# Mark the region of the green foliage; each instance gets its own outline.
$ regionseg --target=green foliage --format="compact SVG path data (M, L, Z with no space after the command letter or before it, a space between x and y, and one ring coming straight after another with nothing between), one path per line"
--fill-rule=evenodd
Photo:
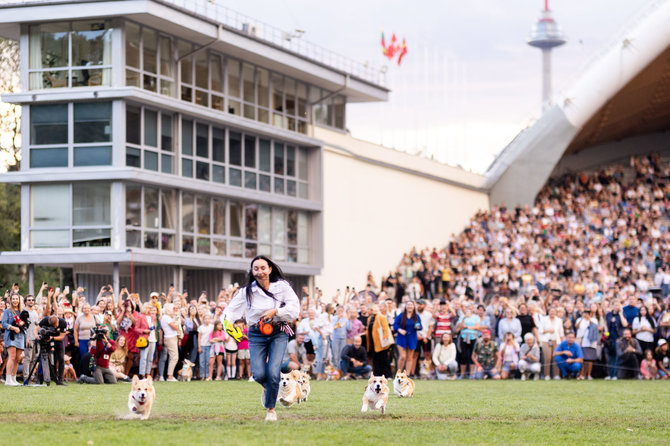
M271 424L263 422L264 412L260 404L260 386L252 382L221 382L157 383L157 398L151 418L146 421L128 421L119 419L125 412L130 384L95 386L71 384L66 388L4 388L3 393L8 403L0 409L0 438L12 438L12 445L40 444L47 438L60 446L88 444L98 445L115 444L151 445L218 444L242 445L263 444L345 444L368 445L391 444L594 444L661 444L666 442L670 433L667 416L670 405L667 381L643 382L576 381L526 382L459 381L455 382L418 381L415 398L402 399L390 395L386 416L375 412L360 414L361 400L365 385L363 381L331 382L313 382L310 401L290 408L277 407L279 422Z

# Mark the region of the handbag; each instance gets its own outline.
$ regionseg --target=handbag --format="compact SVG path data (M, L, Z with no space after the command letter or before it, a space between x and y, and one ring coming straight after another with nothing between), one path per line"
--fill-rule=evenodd
M148 341L146 337L144 336L139 336L136 342L136 347L139 348L144 348L148 346Z
M389 329L388 335L389 335L387 339L384 338L384 331L381 325L381 323L377 329L380 341L381 348L384 349L394 344L394 340L393 335Z

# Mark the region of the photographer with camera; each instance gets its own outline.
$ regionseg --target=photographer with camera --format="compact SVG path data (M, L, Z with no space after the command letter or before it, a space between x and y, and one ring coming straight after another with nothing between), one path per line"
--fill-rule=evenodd
M37 328L40 319L35 307L35 297L31 295L27 295L25 298L25 311L27 311L29 315L29 324L25 331L26 333L26 347L24 351L24 358L23 363L24 377L28 374L34 364L38 359L38 351Z
M78 383L97 384L116 384L117 382L114 371L110 367L110 361L111 355L116 349L116 345L114 341L109 339L107 327L99 325L91 329L91 336L90 341L96 343L90 350L91 355L95 358L96 367L92 377L82 374L79 379Z
M57 375L55 380L57 385L65 385L63 381L65 359L64 361L64 341L67 331L67 324L64 319L54 315L51 316L45 316L39 323L40 331L39 333L40 349L51 348L52 342L55 355L54 359L57 364L56 371Z
M3 313L2 318L2 326L4 330L4 342L7 353L6 380L4 385L11 386L22 386L16 380L16 375L21 355L25 348L26 340L25 330L29 324L29 314L25 311L21 311L21 296L17 293L11 293L9 304Z

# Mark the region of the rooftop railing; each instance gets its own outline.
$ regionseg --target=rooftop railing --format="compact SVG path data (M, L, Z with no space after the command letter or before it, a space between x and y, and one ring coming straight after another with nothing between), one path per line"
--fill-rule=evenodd
M214 0L152 0L157 2L172 6L210 21L217 22L229 29L270 44L281 49L319 63L330 68L360 79L377 86L386 87L386 79L385 70L371 66L369 63L362 63L307 41L301 38L304 31L299 30L288 32L225 7L219 4ZM87 2L104 0L12 0L4 1L0 0L0 7L6 7L19 4L55 4Z

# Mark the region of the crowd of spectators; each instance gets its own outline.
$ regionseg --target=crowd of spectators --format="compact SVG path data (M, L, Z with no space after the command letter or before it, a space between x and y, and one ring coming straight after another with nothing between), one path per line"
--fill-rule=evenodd
M362 290L347 287L326 298L320 290L300 289L301 313L282 365L284 371L299 369L312 372L316 379L353 379L373 373L391 376L397 370L405 370L412 376L429 379L594 379L669 379L670 370L670 164L657 155L631 158L629 163L552 179L540 192L534 205L510 209L502 205L476 214L461 234L451 236L445 248L413 249L403 256L397 268L377 282L370 273ZM53 380L96 384L120 382L135 374L173 382L186 360L194 364L194 378L205 380L250 379L247 328L244 321L223 321L220 314L237 291L237 284L221 290L217 296L180 294L173 287L142 296L104 285L96 296L85 296L85 289L52 289L45 283L35 296L22 296L14 286L0 303L3 335L1 372L7 385L17 384L17 373L25 380L38 358L38 328L52 328L56 363Z

